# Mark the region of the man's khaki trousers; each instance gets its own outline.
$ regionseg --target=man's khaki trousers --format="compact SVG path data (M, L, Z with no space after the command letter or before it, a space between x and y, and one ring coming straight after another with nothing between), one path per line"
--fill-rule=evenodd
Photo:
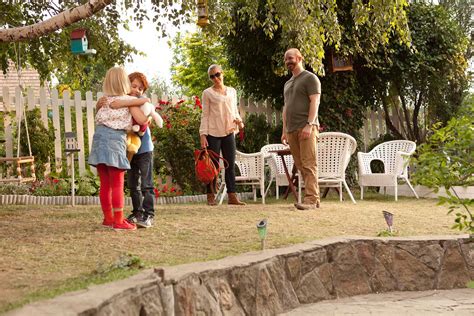
M305 184L305 194L303 202L305 204L320 204L320 197L319 186L317 180L317 138L319 134L318 130L316 126L312 126L312 131L308 139L300 139L300 135L302 131L302 128L287 134L287 139L290 146L290 150L296 166L301 173Z

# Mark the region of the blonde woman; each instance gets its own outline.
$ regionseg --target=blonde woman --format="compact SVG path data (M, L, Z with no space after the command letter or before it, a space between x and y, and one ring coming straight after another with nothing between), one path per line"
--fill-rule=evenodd
M112 109L109 105L115 100L130 100L138 105L145 103L149 99L137 99L128 95L131 90L129 78L124 70L119 67L113 67L107 71L103 86L103 91L107 99L107 103L98 110L95 118L96 126L88 162L91 165L96 167L100 178L100 191L99 195L104 218L102 225L118 230L135 230L137 226L125 220L123 215L124 197L124 176L125 170L130 169L130 164L127 158L126 151L126 131L132 129L132 116L139 124L143 124L147 121L147 117L142 112L139 107Z
M218 154L221 150L223 157L228 161L229 166L225 171L225 179L228 195L228 204L239 205L245 205L245 203L241 202L236 195L235 174L234 168L236 151L235 134L238 130L244 126L237 107L237 95L235 89L224 85L224 73L221 66L213 64L208 68L208 75L213 84L210 88L204 90L202 97L202 111L200 129L200 139L201 147L210 149ZM215 196L211 188L212 183L207 186L207 205L216 205Z

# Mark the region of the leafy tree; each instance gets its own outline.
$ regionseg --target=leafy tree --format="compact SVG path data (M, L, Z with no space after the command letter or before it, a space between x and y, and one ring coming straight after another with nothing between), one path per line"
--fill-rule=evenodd
M294 0L290 3L286 0L264 0L260 1L250 0L232 1L208 0L211 25L208 29L215 34L222 35L232 33L236 21L245 20L251 28L262 28L270 39L279 29L286 42L300 48L307 59L308 64L315 69L320 68L324 54L324 45L333 45L338 48L343 29L339 23L337 16L338 5L336 1L328 0L313 1L303 0ZM161 0L151 0L151 10L143 6L143 1L134 1L90 0L74 9L77 1L66 0L55 3L40 2L31 6L39 18L44 18L47 10L54 9L50 19L43 21L28 21L23 27L16 24L2 24L8 28L0 29L0 42L10 42L36 38L53 33L73 23L97 14L103 10L104 15L117 24L120 20L119 10L133 8L135 14L130 18L140 25L151 16L158 29L165 31L164 23L169 20L175 25L189 22L196 8L195 0L181 0L177 6L172 2ZM391 31L397 31L404 42L409 43L405 10L407 0L389 0L385 1L365 0L357 0L351 3L351 12L355 26L364 26L371 30L364 35L376 43L387 43ZM281 56L279 52L272 60L281 62L278 69L282 70ZM25 3L10 1L6 5L25 6ZM259 14L261 6L267 10L264 16Z
M391 133L400 138L406 138L420 142L425 139L420 124L429 124L438 121L446 122L460 105L467 86L467 79L466 74L467 62L464 55L467 47L467 39L457 24L441 6L421 4L411 4L409 12L409 24L412 36L412 48L399 44L397 36L388 47L380 48L373 60L371 68L362 67L358 73L358 79L366 89L365 101L373 106L380 106L384 109L386 121ZM398 129L392 121L389 115L390 110L401 108L401 118L405 123L406 129L402 130Z
M472 118L474 117L474 96L472 95L466 99L466 104L459 116L449 120L446 126L442 127L441 123L435 124L433 128L434 132L418 150L418 158L415 159L415 170L414 179L416 183L422 184L434 189L437 193L440 187L444 187L449 197L440 197L440 204L449 204L449 214L457 210L454 228L467 231L474 235L474 212L472 208L474 205L474 199L464 198L460 198L454 188L454 186L470 186L474 185L474 131Z
M166 81L160 78L159 78L154 77L151 81L148 88L147 93L150 97L151 94L155 94L160 98L167 97L176 94L174 90L174 87L170 86Z
M204 33L197 32L184 34L178 33L172 43L173 54L172 71L172 79L179 87L183 95L190 96L196 95L200 96L204 89L208 88L211 84L207 74L208 68L211 64L217 64L221 65L225 74L225 84L231 86L238 88L234 70L229 65L226 58L223 46L220 41Z
M111 17L104 17L102 13L98 14L73 26L66 27L59 32L52 33L48 36L33 39L27 43L0 43L0 56L1 68L6 71L9 59L23 66L27 63L35 68L39 73L43 81L49 79L52 73L61 84L67 84L71 89L85 91L90 90L95 91L100 90L100 86L107 69L117 63L121 63L130 58L131 54L137 51L130 46L125 44L119 38L117 25ZM45 2L41 5L36 2L16 2L11 4L0 4L5 13L0 16L0 25L8 25L29 24L40 20L42 16L37 15L39 9L46 12L58 10L53 3L46 4ZM87 35L90 47L98 52L94 55L73 55L70 51L70 34L73 29L80 27L87 29Z

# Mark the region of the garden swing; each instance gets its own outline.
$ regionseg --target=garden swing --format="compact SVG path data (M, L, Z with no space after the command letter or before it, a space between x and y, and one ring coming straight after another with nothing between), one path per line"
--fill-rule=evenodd
M5 178L0 178L0 183L21 183L34 181L36 180L35 169L35 159L32 153L25 108L23 104L23 98L21 95L19 99L15 101L19 103L19 110L17 114L17 125L18 129L17 136L17 153L16 157L8 157L0 158L0 164L11 165L16 166L16 175L9 175ZM22 115L24 117L26 136L28 144L29 156L20 156L21 123L22 119ZM18 51L14 43L15 52L17 59L17 67L18 83L20 87L22 86L21 79L20 47L18 43ZM26 172L28 165L30 170L30 175L23 175L23 172Z

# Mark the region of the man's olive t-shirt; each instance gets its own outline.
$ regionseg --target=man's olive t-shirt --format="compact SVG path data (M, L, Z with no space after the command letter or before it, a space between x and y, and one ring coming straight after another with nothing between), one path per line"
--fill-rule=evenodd
M304 127L307 123L308 119L309 107L310 101L309 96L315 94L321 94L321 85L317 76L309 71L303 70L298 76L290 78L284 85L284 101L286 108L286 126L287 132L292 132ZM319 125L318 115L316 117L316 124Z

